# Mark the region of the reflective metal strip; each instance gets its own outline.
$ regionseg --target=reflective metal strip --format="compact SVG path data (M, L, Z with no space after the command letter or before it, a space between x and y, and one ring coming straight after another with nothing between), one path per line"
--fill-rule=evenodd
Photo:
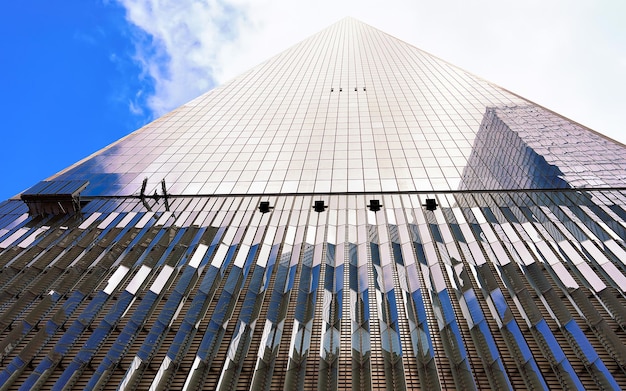
M227 359L232 362L236 362L237 351L239 350L240 346L240 340L242 339L243 335L246 330L247 325L239 323L237 328L236 333L233 337L227 351ZM219 389L221 381L224 377L224 372L232 370L230 367L228 360L224 366L217 389Z
M622 292L626 292L626 277L622 273L613 263L608 262L601 265L601 266L610 277L617 285Z
M368 257L366 244L368 239L365 227L366 216L363 211L348 209L348 231L349 241L348 245L349 269L349 311L351 322L351 342L352 350L351 354L352 360L358 364L353 384L371 384L371 359L370 316L370 296L368 276Z
M432 344L432 340L427 320L419 279L417 272L415 256L413 250L412 243L399 244L394 242L393 246L400 249L394 251L400 285L403 290L402 295L405 307L405 315L407 319L414 356L418 361L418 372L422 388L441 389L439 375L436 369L434 358L434 350ZM398 221L402 222L398 230L400 241L402 241L400 233L402 227L409 236L409 231L404 221L403 210L397 209Z
M322 326L321 339L319 350L319 355L324 362L321 370L323 373L320 380L322 381L330 375L336 380L337 364L332 362L335 358L339 357L340 351L340 322L343 314L342 301L343 279L343 253L336 254L340 247L336 245L337 226L335 226L337 219L337 214L333 213L330 218L327 228L326 263L323 296L323 301L322 318L324 322ZM331 303L336 309L336 317L331 308ZM339 328L335 327L336 324Z
M142 218L136 223L135 228L139 229L143 229L147 224L153 217L154 216L154 212L145 212Z
M511 385L492 334L489 328L475 292L471 285L471 273L468 273L463 264L455 243L469 250L464 238L460 240L455 240L449 228L447 223L455 223L445 221L443 214L440 214L438 224L443 240L448 240L444 246L440 245L440 253L443 257L446 252L452 263L445 263L451 284L456 287L455 292L459 305L463 314L484 367L494 369L492 380L497 382L496 388L513 389ZM470 262L472 253L465 251L466 257ZM475 343L480 340L483 343Z
M318 213L312 212L309 222L301 265L299 288L293 326L291 334L291 341L289 351L289 358L287 374L285 378L285 387L292 389L298 389L306 369L304 363L309 353L313 328L313 318L316 306L316 299L319 282L322 245L319 241L323 240L326 213L324 217Z
M291 292L291 287L298 259L299 251L292 252L296 239L298 242L297 249L304 233L297 229L299 223L298 218L300 214L293 213L291 217L291 225L287 227L284 238L282 251L276 274L276 279L269 302L267 317L258 352L251 389L269 389L269 384L272 374L272 364L276 358L283 334L285 315L280 314L280 309L285 307L289 301ZM296 262L295 266L290 265L294 258Z
M210 215L216 213L212 211L201 211L196 217L194 221L191 225L193 226L197 226L202 227L207 226L211 220L211 216Z
M268 265L267 264L271 250L272 250L272 246L273 245L264 243L261 247L259 253L257 260L257 265L264 268Z
M18 247L22 248L26 248L32 244L40 234L49 230L51 228L48 226L42 226L37 229L30 235L25 239L21 241L18 245Z
M124 378L123 378L118 387L118 391L125 391L129 384L128 384L133 375L140 366L142 362L140 358L136 356L135 356L133 360L130 365L130 367Z
M586 240L581 242L580 243L585 250L591 255L592 259L600 265L602 265L606 263L610 263L610 260L606 258L604 254L601 253L596 247L592 241Z
M624 240L624 238L622 238L612 229L605 223L599 219L594 221L598 224L604 231L610 235L613 240Z
M123 265L118 267L118 268L110 278L106 286L103 291L108 295L110 295L128 272L129 268Z
M244 209L246 207L239 208L239 204L242 200L237 198L237 200L233 200L233 204L230 210L232 211L236 211L233 217L231 222L231 226L236 226L238 227L242 225L247 225L244 223L242 223L246 217L245 221L248 221L252 212L252 211Z
M376 291L376 306L380 331L380 346L387 371L386 375L393 379L394 384L405 384L405 374L403 366L403 352L398 319L399 315L393 279L393 267L386 221L386 215L382 213L376 213L376 224L370 232L369 244L374 276L374 283ZM377 237L379 244L375 242L374 233Z
M581 383L551 331L547 326L541 314L538 310L535 302L529 300L530 296L517 294L519 289L525 285L522 279L514 272L508 273L499 273L500 278L508 289L520 313L527 323L529 327L534 328L542 334L539 338L539 342L543 338L550 350L545 350L546 344L540 342L540 347L546 356L551 357L560 364L562 368L560 372L563 376L563 382L570 385L578 385ZM550 312L553 317L552 309L547 305L546 301L541 292L537 292L546 309ZM504 268L513 269L519 267L508 263ZM532 269L537 269L538 265L532 265ZM508 280L508 276L513 280ZM549 292L554 292L551 288ZM535 282L531 279L531 283Z
M137 273L133 278L126 288L126 290L133 295L135 295L136 291L140 288L146 278L150 273L152 269L146 265L142 265Z
M508 339L507 345L514 344L518 347L519 351L524 358L523 362L516 361L516 364L521 373L525 376L525 380L530 382L535 386L539 386L545 390L549 389L536 363L528 345L520 330L516 320L512 315L508 305L499 287L490 291L491 287L484 287L482 290L492 316L496 320L504 338ZM484 279L492 279L496 277L490 274L490 270L482 268L474 268L475 274L480 276Z
M51 374L50 370L56 367L57 365L73 346L85 329L93 320L97 315L107 300L109 295L104 291L100 291L91 301L86 308L76 320L75 320L55 345L53 355L46 355L44 358L22 385L21 389L26 391L32 389L35 385L37 381L46 381ZM80 365L75 358L65 370L63 376L69 376L77 370ZM120 296L120 309L125 309L127 304L132 296L124 292ZM96 332L90 336L90 340L93 338L98 338ZM57 383L62 384L65 380L60 378Z
M11 215L6 217L0 221L7 220L11 222L4 221L5 223L0 230L0 238L1 238L16 227L24 222L29 219L29 214L25 213L18 216Z
M135 302L137 298L136 296L132 298L132 299L124 311L120 316L119 319L124 318ZM132 313L131 319L138 315L133 314ZM146 303L148 301L142 301L142 303Z
M590 363L595 376L600 380L599 382L602 388L616 390L620 389L620 387L615 380L612 375L598 355L593 347L575 321L573 320L564 325L563 329L565 329L572 337L580 349L577 353L578 356L583 355L586 360Z
M158 390L158 386L161 380L166 372L169 368L172 362L172 360L167 356L166 355L162 362L153 381L150 386L149 391L156 391Z
M82 230L86 229L96 220L103 214L99 212L93 212L78 228Z
M626 225L622 219L608 206L604 204L596 203L597 207L599 211L594 210L593 213L597 216L599 216L598 222L602 227L606 226L607 232L612 236L618 236L613 240L626 240L626 233L624 229ZM603 215L604 212L607 215ZM587 209L591 208L585 207Z
M238 267L242 269L244 265L248 256L251 246L247 244L242 244L239 246L239 250L235 259L233 265ZM250 227L250 229L255 229L258 227Z
M233 241L239 229L239 226L231 225L230 225L227 230L222 240L222 243L229 246Z
M457 388L476 388L465 346L460 333L445 280L430 232L426 224L427 220L424 210L420 207L414 210L415 218L419 222L418 229L413 231L415 237L413 238L418 256L425 256L426 260L419 260L423 265L425 261L428 266L420 268L425 282L431 293L431 300L443 346L444 352L450 357L459 357L458 361L453 362L453 369L456 373L456 379L458 379ZM424 252L420 253L419 244L423 246Z
M176 216L176 218L173 225L176 227L181 227L185 226L185 223L188 218L191 214L191 212L189 211L183 211L183 212Z
M618 259L622 262L622 264L626 265L626 251L623 250L615 241L611 240L608 240L604 242L605 245L616 257Z
M106 228L118 217L119 213L117 212L111 212L97 227L97 229L101 229L102 230Z
M220 269L225 259L229 249L229 246L223 243L220 243L218 250L216 252L212 262L211 261L211 266Z
M556 205L559 205L564 214L570 218L577 226L581 230L590 238L595 240L608 239L607 233L602 231L596 221L591 221L592 217L577 205L582 200L573 200L559 193L552 194L551 192L547 194L550 199L554 200Z
M565 219L562 221L555 215L549 207L545 206L531 206L530 209L534 215L542 217L541 222L544 227L544 229L550 233L554 240L559 241L566 239L576 242L579 240L570 232L570 228L564 224Z
M622 292L626 292L626 278L618 268L601 252L597 248L591 241L584 241L580 243L581 245L605 271L608 275L610 279L614 281L617 286Z
M174 268L168 265L165 265L153 283L150 289L153 292L158 295L168 281L170 277L174 270Z
M128 212L124 218L116 225L116 228L123 228L138 214L135 212Z
M528 250L519 237L513 228L510 223L505 223L501 224L494 224L494 228L496 229L496 233L498 227L502 228L506 236L503 238L501 233L500 236L502 242L512 244L514 251L509 247L510 254L514 257L518 263L520 262L527 266L535 263L535 259Z
M307 229L305 242L309 244L314 244L317 242L315 241L316 235L316 231L317 227L312 225L310 225Z
M240 268L234 266L227 278L224 288L217 304L216 310L212 313L209 325L202 339L196 355L203 360L210 360L213 356L214 349L218 348L214 345L215 339L219 340L223 335L227 324L232 315L235 305L236 298L240 293L249 270L249 265L252 260L258 246L255 245L250 248L253 250L251 254L245 258L245 264ZM191 371L188 380L191 381L195 376L200 374ZM247 214L246 219L242 223L247 224L250 214ZM237 243L233 243L232 250L235 250ZM235 237L239 238L244 233L240 233ZM202 318L198 317L198 323ZM244 253L249 253L246 249Z
M560 373L566 375L565 381L568 381L579 390L583 390L585 389L579 379L575 371L572 367L561 348L544 319L541 319L535 326L531 326L541 335L545 342L539 346L545 354L553 357L560 367Z
M520 224L523 228L524 232L529 236L532 241L536 243L542 241L542 239L537 231L531 222L526 221Z
M337 244L337 227L334 225L328 225L327 228L327 237L326 242L335 245Z
M579 288L579 286L569 272L561 262L559 258L553 253L547 243L543 242L539 242L535 244L540 253L547 259L548 263L554 271L553 275L555 279L559 279L568 289L575 289Z
M273 258L268 262L267 258L270 253L271 245L273 238L273 234L268 233L262 246L261 252L258 257L257 266L253 272L239 317L235 331L236 336L232 338L228 350L228 359L223 366L217 389L226 388L235 380L241 370L241 366L243 362L242 358L247 355L250 342L255 329L264 296L264 289L263 280L268 278L274 264L277 251L273 253ZM269 268L262 267L259 263L270 264ZM253 248L258 248L258 244L254 243ZM278 250L279 243L274 247Z
M199 265L204 256L208 250L209 247L203 244L199 244L194 254L190 260L188 265L194 268L198 268Z
M31 230L28 228L19 228L19 229L7 238L1 243L0 244L0 248L6 248L8 247L28 232Z
M265 349L271 346L269 338L273 330L273 324L268 318L265 321L264 327L261 338L260 343L259 352L258 350L257 356L259 360L263 360L265 353ZM259 362L258 360L255 369L255 373L259 368Z
M252 223L248 225L246 232L242 240L240 241L242 244L251 245L254 243L258 243L259 239L255 240L256 235L257 237L257 232L261 232L262 235L263 230L259 230L259 224L254 224Z
M196 356L193 363L182 389L184 391L188 390L189 389L194 376L194 372L198 369L200 365L201 359L200 357ZM149 391L157 391L151 387Z
M170 296L165 306L159 315L157 322L150 332L146 340L139 351L138 356L145 358L149 357L156 347L151 341L158 341L160 333L158 329L162 332L166 327L171 327L173 323L177 318L181 311L187 298L184 294L192 280L192 276L197 273L192 266L184 271L183 276L178 282L176 287ZM202 253L201 259L204 257L203 245L200 244L195 254ZM204 297L200 288L196 297ZM215 240L219 240L219 231L216 235ZM185 328L189 324L183 324L180 329ZM205 278L212 274L208 272ZM191 322L196 322L195 316Z
M285 243L290 245L293 246L295 238L297 231L297 227L292 225L291 225L287 227L287 231L285 235Z
M162 214L155 224L155 226L162 226L166 224L166 223L172 215L173 212L169 211L165 211L167 212L163 212Z
M606 284L597 276L596 272L592 269L590 265L586 263L579 263L576 267L579 271L581 276L585 278L586 280L591 286L595 292L601 292L606 288Z
M176 321L180 313L181 312L186 300L183 298L180 302L177 308L168 325L168 327L171 327L174 322L175 321Z
M149 291L143 298L130 317L123 329L98 366L84 389L97 389L100 381L108 379L107 374L116 367L127 348L142 325L155 309L154 304L159 296ZM111 325L117 322L113 317L114 313L112 311L105 317L106 321L102 323L94 334L110 331ZM79 362L83 363L91 361L91 351L82 351L78 355L81 359ZM127 372L132 375L142 362L141 357L136 355L134 361L136 368L130 367ZM130 311L138 297L134 297L128 305L121 318L125 317L128 311ZM97 340L90 339L91 346L100 346L103 339ZM164 331L161 323L155 323L152 327L150 333L156 328Z
M228 225L228 223L226 223L222 224L230 213L226 210L221 209L219 210L218 210L216 215L214 219L211 223L211 226L217 228ZM228 217L228 221L232 220Z
M481 225L487 223L487 221L479 207L470 207L471 210L479 225L480 224Z
M85 297L86 296L78 291L74 291L71 296L67 299L59 313L59 317L54 317L45 323L45 333L46 337L51 337L56 333L64 322L68 320ZM27 364L22 359L30 360L34 356L36 352L26 353L23 351L15 357L0 374L0 384L4 384L15 373L23 368ZM98 296L107 296L103 292L99 292L94 300L94 301L98 301ZM5 357L9 352L5 351Z
M478 221L485 221L484 223L479 223L480 229L480 235L481 241L485 241L490 244L489 248L494 252L494 258L499 265L506 265L512 261L507 254L503 248L503 244L500 241L494 232L490 224L486 222L485 218L479 208L471 208L473 216Z

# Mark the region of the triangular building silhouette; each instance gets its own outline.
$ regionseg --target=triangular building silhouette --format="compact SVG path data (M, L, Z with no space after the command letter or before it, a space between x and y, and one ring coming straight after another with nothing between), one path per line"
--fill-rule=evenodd
M0 390L55 389L250 390L626 389L626 151L625 146L354 19L346 18L225 84L201 96L0 205Z

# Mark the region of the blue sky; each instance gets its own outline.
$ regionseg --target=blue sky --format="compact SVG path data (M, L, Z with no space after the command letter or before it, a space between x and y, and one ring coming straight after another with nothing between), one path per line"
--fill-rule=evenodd
M59 2L37 0L20 2L6 2L0 15L0 86L2 92L0 106L2 125L0 200L10 197L68 166L146 123L153 114L148 110L130 111L130 101L138 107L145 106L145 99L137 95L140 91L148 95L153 83L149 77L143 77L142 67L134 60L133 31L125 19L125 10L115 3L105 4L98 1L66 0Z
M9 198L129 133L150 121L346 16L355 17L484 78L618 140L626 143L626 120L622 119L626 103L626 3L621 0L600 0L593 2L581 0L529 0L522 2L444 0L437 2L418 0L356 0L65 0L61 2L27 0L4 3L0 16L0 108L3 141L0 145L0 199Z

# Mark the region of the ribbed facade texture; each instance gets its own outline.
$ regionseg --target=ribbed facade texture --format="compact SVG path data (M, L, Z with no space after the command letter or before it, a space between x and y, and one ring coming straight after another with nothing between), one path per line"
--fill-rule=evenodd
M343 20L0 205L0 390L317 390L626 389L626 147L349 17Z

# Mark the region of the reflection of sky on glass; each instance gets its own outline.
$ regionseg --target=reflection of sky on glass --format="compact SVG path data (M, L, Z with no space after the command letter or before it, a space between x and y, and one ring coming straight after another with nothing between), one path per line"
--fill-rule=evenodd
M501 318L504 319L508 306L504 298L498 288L498 290L496 294L492 294L491 297Z
M463 189L489 189L595 187L609 187L622 186L626 177L626 152L623 147L610 141L542 108L530 105L488 108L474 144L471 155L463 176Z
M68 169L57 177L58 179L73 180L85 180L89 181L89 185L81 195L102 195L119 194L123 184L128 182L131 176L114 170L110 167L114 164L116 154L121 148L119 144L104 151L98 155L92 157Z
M139 193L143 179L148 178L147 195L160 191L160 183L164 178L169 194L223 194L450 190L496 188L540 188L613 185L611 178L622 179L626 160L622 149L574 124L522 100L385 34L353 20L346 19L255 68L236 79L194 100L141 129L61 175L65 179L87 179L91 184L85 195L130 195ZM603 162L599 171L584 168L596 163L597 156L580 153L585 145L562 145L568 135L584 136L590 142L601 142L622 157L615 163ZM351 34L339 35L344 26ZM606 174L591 176L590 171Z

